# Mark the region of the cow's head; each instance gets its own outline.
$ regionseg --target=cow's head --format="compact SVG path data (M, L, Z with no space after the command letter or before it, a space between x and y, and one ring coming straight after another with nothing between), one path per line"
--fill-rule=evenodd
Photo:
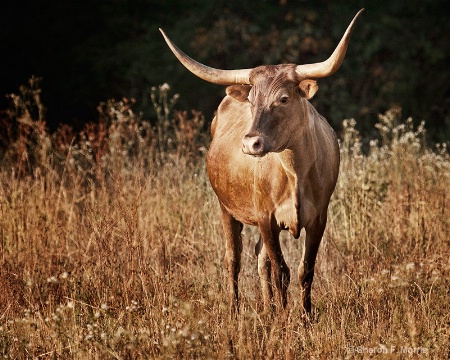
M248 101L251 107L253 120L252 125L243 138L243 151L247 154L260 156L272 151L282 151L287 147L292 133L291 125L288 120L292 118L291 113L301 114L301 107L305 105L303 99L309 99L314 95L318 88L314 79L326 77L338 70L345 56L348 45L356 20L364 9L361 9L355 16L331 56L325 61L319 63L299 65L289 64L270 66L262 66L252 69L224 70L212 68L199 63L186 55L174 44L170 40L161 29L160 29L169 47L182 64L195 75L209 82L225 85L232 85L227 88L227 94L239 101Z
M261 66L253 69L250 75L250 85L232 85L227 88L227 94L237 100L243 102L248 102L251 108L252 116L252 123L242 140L242 149L245 154L261 156L269 152L279 152L289 147L290 141L294 132L298 131L299 121L305 120L305 108L303 99L310 99L318 89L316 82L312 80L300 78L296 71L296 65L290 64L271 66Z

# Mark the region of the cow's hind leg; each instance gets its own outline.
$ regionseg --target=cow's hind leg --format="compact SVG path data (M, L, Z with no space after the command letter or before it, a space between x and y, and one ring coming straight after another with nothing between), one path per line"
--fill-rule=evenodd
M238 277L240 270L240 264L242 248L242 242L241 235L243 224L232 217L225 208L221 205L222 215L222 220L226 243L225 250L225 265L227 270L228 280L229 301L232 311L236 313L239 312L238 291Z
M311 288L313 280L315 263L317 254L326 225L326 213L325 216L319 217L315 220L313 224L306 229L306 237L303 252L302 260L299 266L298 275L299 282L302 288L302 303L305 313L309 316L311 312Z
M271 219L270 223L264 224L259 224L265 250L271 264L272 280L278 293L278 302L282 308L285 308L287 304L287 291L290 281L290 271L283 257L279 240L279 236L280 230L277 225L275 219Z
M264 245L261 236L260 236L259 240L255 247L255 253L257 257L258 261L258 272L260 279L263 297L264 305L264 309L268 309L272 306L273 302L273 295L271 283L270 279L271 267L271 263Z

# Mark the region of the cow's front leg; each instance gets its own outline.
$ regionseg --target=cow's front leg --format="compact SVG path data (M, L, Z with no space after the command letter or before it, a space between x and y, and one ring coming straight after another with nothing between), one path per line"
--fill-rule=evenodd
M287 291L290 281L290 271L283 257L279 240L279 236L280 230L276 223L275 219L272 219L266 223L261 223L259 224L264 247L271 264L272 277L278 296L278 303L283 308L285 308L287 304Z
M240 265L242 246L241 232L243 227L243 224L232 217L225 208L221 205L223 227L225 235L225 265L227 270L228 282L229 301L232 312L239 313L238 288L238 278L240 270Z
M314 276L314 270L317 253L319 248L326 224L326 214L321 218L317 218L315 222L310 227L306 229L306 236L302 259L298 271L298 279L302 289L302 302L303 308L307 316L309 317L311 313L311 289Z
M273 305L273 296L272 287L270 279L271 271L271 263L266 250L263 244L262 237L260 236L259 240L255 247L255 253L257 257L258 261L258 272L260 279L263 298L264 305L264 309L267 310Z

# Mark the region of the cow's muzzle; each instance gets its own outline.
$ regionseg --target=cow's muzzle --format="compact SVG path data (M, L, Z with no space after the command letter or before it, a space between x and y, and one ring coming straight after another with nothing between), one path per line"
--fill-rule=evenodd
M267 151L266 150L265 142L263 137L259 135L254 135L246 134L242 140L243 145L242 150L244 154L252 155L257 156L261 156L265 155Z

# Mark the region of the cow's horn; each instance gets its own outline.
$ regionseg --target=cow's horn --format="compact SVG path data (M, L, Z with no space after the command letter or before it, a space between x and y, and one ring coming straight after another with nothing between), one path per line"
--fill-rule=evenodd
M318 63L311 64L297 65L296 70L297 74L302 78L320 78L328 76L332 74L338 70L342 63L344 59L350 39L356 20L359 16L365 9L361 9L355 16L352 21L349 25L341 40L332 54L326 61Z
M169 47L181 63L190 71L195 75L204 80L212 83L224 85L241 84L249 84L249 76L252 69L224 70L212 68L202 64L192 59L183 52L169 39L162 29L159 29Z

